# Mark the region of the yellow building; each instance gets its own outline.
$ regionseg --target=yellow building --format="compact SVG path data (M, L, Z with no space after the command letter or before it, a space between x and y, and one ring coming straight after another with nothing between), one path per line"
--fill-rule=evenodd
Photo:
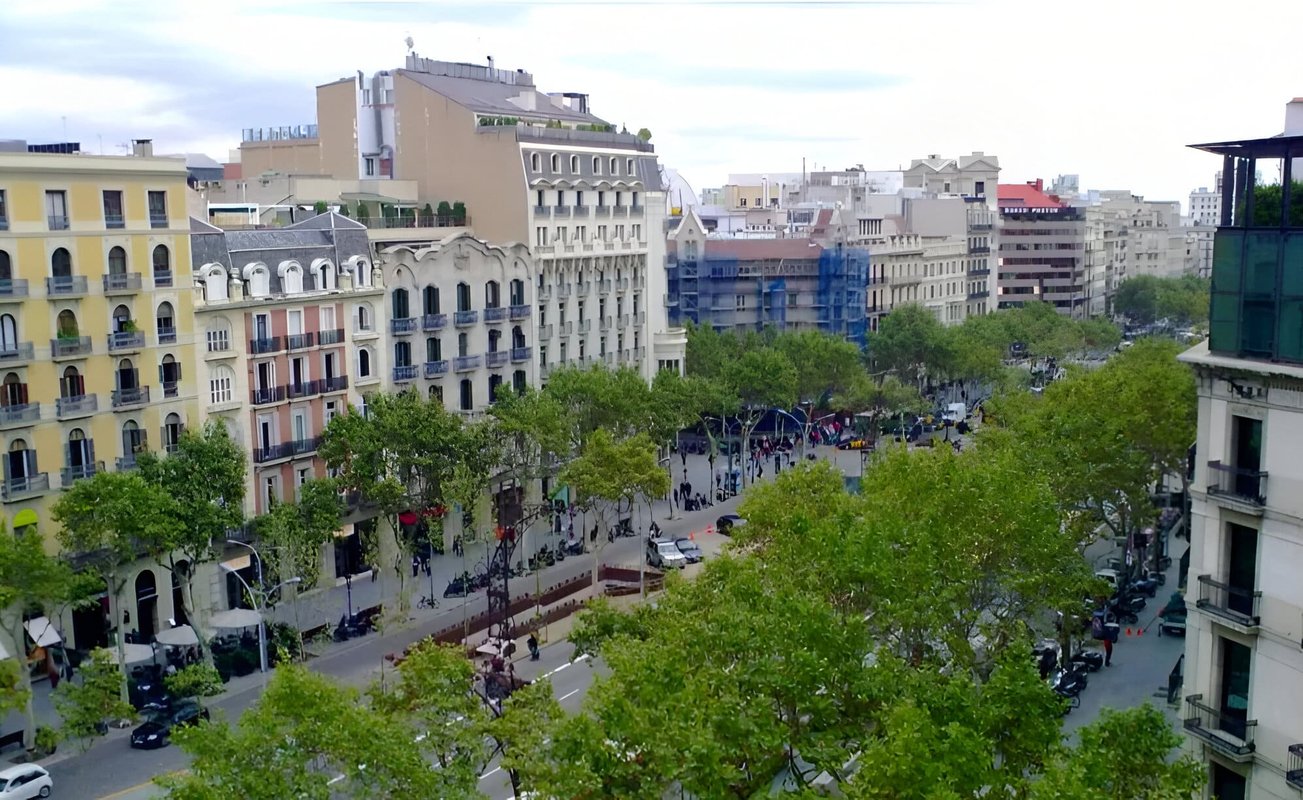
M0 509L10 529L36 525L53 552L55 527L48 510L61 489L102 469L133 469L136 452L172 445L188 421L198 420L192 365L194 345L186 170L182 160L151 157L147 142L132 156L0 152L0 446L3 450ZM165 571L147 577L165 588Z

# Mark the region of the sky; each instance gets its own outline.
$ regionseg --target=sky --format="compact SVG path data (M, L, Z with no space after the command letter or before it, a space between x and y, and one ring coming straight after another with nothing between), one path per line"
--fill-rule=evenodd
M1186 144L1279 134L1286 101L1303 93L1303 65L1296 57L1303 7L1297 0L1093 0L1075 3L996 0L866 2L854 0L618 0L594 1L459 0L167 0L63 0L57 4L6 0L0 14L0 138L80 142L86 152L121 153L132 138L154 138L156 153L202 152L224 161L245 128L315 122L315 86L341 77L402 66L408 36L421 56L526 69L542 90L587 92L593 113L632 131L646 126L663 164L678 170L696 189L722 185L730 172L798 172L803 168L905 169L913 158L983 152L1000 157L1002 183L1078 173L1083 189L1127 189L1155 200L1184 200L1192 188L1211 185L1218 159L1185 148Z

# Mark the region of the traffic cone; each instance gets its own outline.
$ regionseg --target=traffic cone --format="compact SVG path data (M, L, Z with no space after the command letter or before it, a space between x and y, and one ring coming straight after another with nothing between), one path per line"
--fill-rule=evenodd
M689 537L690 541L695 541L695 530L694 532L690 532Z
M1143 636L1145 628L1137 628L1136 636Z
M705 532L709 534L714 532L714 528L713 524L708 524L708 525Z
M1127 627L1125 633L1126 637L1131 637L1132 635L1132 631L1130 627Z

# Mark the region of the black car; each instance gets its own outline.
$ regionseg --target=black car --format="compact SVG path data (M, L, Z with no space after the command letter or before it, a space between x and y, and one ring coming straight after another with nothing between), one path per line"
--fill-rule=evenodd
M726 514L719 517L716 521L716 529L718 533L726 536L730 536L734 527L746 524L746 520L738 514Z
M183 700L175 702L169 711L161 711L150 714L146 722L132 732L130 742L131 747L145 749L160 748L169 744L171 732L175 728L194 724L201 720L209 719L209 711L194 700Z

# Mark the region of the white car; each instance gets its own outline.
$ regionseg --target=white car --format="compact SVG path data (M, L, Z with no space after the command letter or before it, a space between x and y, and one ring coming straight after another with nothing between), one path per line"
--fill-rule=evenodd
M0 800L28 800L32 798L49 798L52 792L53 783L49 773L40 766L28 764L11 767L0 772Z
M676 568L684 568L687 564L687 560L673 540L649 540L648 545L647 560L650 565L661 569Z

